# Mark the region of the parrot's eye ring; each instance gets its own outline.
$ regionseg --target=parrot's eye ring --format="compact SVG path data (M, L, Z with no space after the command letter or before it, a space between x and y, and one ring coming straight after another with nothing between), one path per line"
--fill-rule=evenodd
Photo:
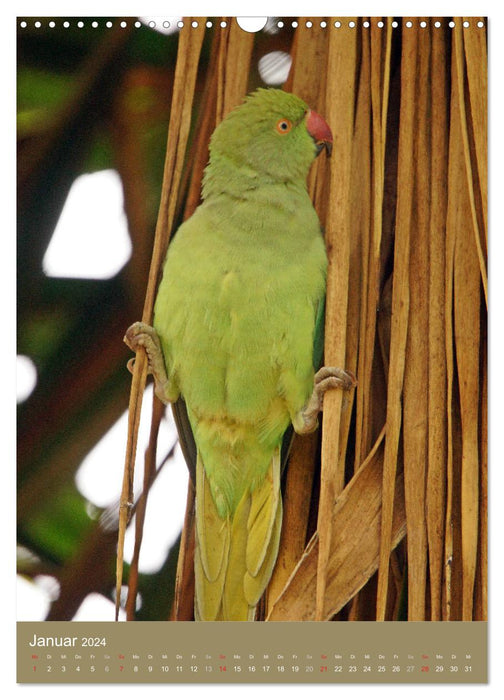
M276 127L277 132L281 134L285 134L289 132L292 128L292 123L289 119L282 118L277 122Z

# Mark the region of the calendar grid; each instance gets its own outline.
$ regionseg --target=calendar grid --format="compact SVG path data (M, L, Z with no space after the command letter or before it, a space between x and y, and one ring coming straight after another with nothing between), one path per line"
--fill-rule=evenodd
M18 627L18 683L255 683L382 683L484 683L487 679L486 657L487 622L353 623L191 623L169 622L117 623L39 623L19 622Z

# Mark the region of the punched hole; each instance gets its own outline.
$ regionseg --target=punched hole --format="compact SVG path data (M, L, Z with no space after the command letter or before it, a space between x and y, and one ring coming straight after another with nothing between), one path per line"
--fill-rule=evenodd
M241 29L249 33L254 33L262 30L266 25L268 17L237 17L236 20Z

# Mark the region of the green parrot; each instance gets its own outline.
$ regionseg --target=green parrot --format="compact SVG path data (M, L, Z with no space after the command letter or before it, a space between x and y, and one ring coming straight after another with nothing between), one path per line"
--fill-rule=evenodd
M315 430L324 392L331 387L349 388L356 383L352 374L338 368L317 368L314 352L317 323L323 319L327 258L319 220L307 192L306 179L312 161L325 146L329 155L333 138L328 124L298 97L278 89L258 89L224 119L211 136L209 161L204 173L201 205L179 228L169 247L154 309L154 328L138 322L129 327L124 341L134 350L145 347L157 394L164 402L174 404L180 436L189 460L195 462L196 513L195 582L195 620L254 620L256 606L270 579L277 556L282 522L281 473L282 443L290 425L298 434ZM190 427L181 418L181 404Z

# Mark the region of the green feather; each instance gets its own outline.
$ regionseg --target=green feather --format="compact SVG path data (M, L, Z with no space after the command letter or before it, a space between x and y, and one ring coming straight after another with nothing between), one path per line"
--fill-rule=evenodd
M316 315L314 340L313 349L313 365L316 372L322 366L324 349L325 312L325 295L319 302Z

